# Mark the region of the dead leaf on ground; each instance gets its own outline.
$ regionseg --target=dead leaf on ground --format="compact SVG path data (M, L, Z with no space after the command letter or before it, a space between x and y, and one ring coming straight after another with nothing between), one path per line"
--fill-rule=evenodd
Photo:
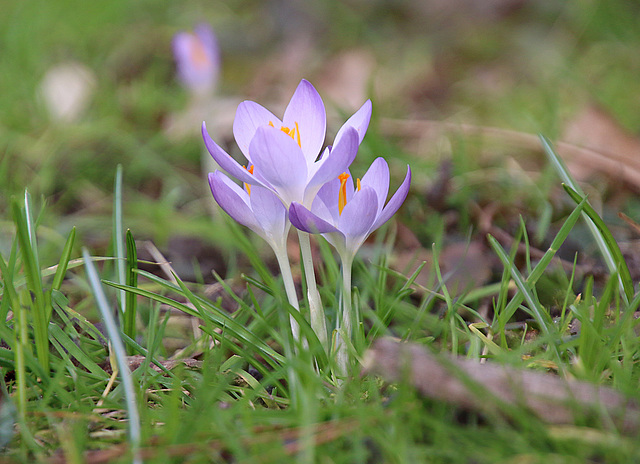
M438 263L440 267L440 271L447 289L454 294L463 292L471 288L487 283L491 276L492 271L491 267L493 259L481 243L474 241L470 242L456 242L445 245L438 256ZM428 262L414 281L420 286L428 288L433 287L436 279L433 273L433 255L431 251L422 247L419 241L407 227L398 226L398 239L403 245L391 260L391 268L396 271L408 276L412 275L423 262Z
M168 370L172 370L179 365L183 365L188 368L199 368L202 366L202 362L194 359L181 359L175 360L172 359L168 360L159 361L160 364ZM146 358L145 356L138 355L128 356L128 363L131 370L134 371L144 363ZM160 367L152 363L151 366L155 371L160 372L163 370Z
M327 95L330 100L338 104L342 109L351 111L356 110L366 101L369 90L369 84L376 60L368 50L360 49L354 49L342 53L329 59L324 67L325 71L318 79L318 88L323 95Z
M182 365L188 368L196 369L202 367L202 361L191 358L185 359L176 359L162 360L158 361L160 365L168 370L172 370L179 365ZM147 357L140 355L127 356L127 364L132 372L139 368L145 361ZM110 375L113 373L112 369L108 362L102 368ZM158 372L162 372L161 368L153 362L151 362L149 367Z
M432 147L449 134L462 134L481 137L485 140L522 151L530 151L542 154L543 150L538 135L495 127L483 126L471 124L426 120L404 120L382 119L381 124L382 135L402 137L417 157L429 155ZM640 192L640 159L637 149L634 154L630 151L636 143L628 138L615 148L622 151L617 152L612 150L612 145L605 149L588 146L580 146L575 143L560 141L554 143L556 151L572 170L576 163L592 166L594 172L602 173L619 182L626 184L629 188L636 192ZM579 180L583 179L584 172L571 171L573 175Z
M613 116L604 110L594 105L589 105L567 124L562 137L565 141L602 153L604 157L600 163L593 163L590 158L581 156L570 157L568 164L577 177L585 179L600 171L616 179L628 169L640 173L640 139L626 131Z

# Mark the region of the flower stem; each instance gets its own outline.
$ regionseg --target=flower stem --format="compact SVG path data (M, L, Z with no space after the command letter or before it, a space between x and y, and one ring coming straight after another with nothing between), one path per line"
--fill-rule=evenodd
M343 377L348 376L349 366L349 359L346 340L351 340L353 321L351 278L353 258L341 256L342 266L342 274L341 311L336 340L336 359L338 367L338 374Z
M285 334L283 344L285 355L288 361L287 372L289 382L290 396L291 404L295 407L299 407L300 395L300 379L291 362L298 352L298 345L300 342L300 329L299 325L291 313L289 316L289 326L293 340L293 345L292 347L289 334ZM299 305L286 248L286 240L287 234L281 243L273 242L269 242L275 255L279 266L289 304L293 307L295 311L299 311ZM284 313L280 313L281 323L284 331L286 325L286 321Z
M295 310L299 311L299 304L290 265L286 251L286 245L282 247L272 247L280 268L281 274L284 284L287 297L289 303ZM293 316L290 314L290 324L294 342L297 344L300 340L300 329L299 325Z
M299 242L306 279L307 289L307 296L309 304L310 316L310 323L313 330L324 348L326 349L328 340L325 317L320 296L317 288L309 235L307 232L298 231Z

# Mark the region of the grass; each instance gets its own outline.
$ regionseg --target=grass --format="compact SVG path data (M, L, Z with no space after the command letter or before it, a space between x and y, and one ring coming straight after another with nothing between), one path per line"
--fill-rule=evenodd
M99 8L70 1L16 3L0 18L3 46L0 106L0 433L0 462L282 462L436 462L440 463L635 462L640 456L636 433L587 416L565 424L547 424L522 406L507 407L489 396L483 414L419 394L408 379L392 383L358 371L339 387L330 379L334 361L322 353L305 318L297 320L311 342L294 357L286 334L291 312L272 258L261 242L214 209L200 166L199 126L177 138L165 133L165 122L189 105L187 94L176 84L169 44L173 33L207 17L214 24L223 48L224 64L219 93L268 102L292 79L280 71L304 29L316 35L303 72L293 78L324 82L328 60L345 51L371 53L377 66L365 89L374 101L374 117L353 169L361 173L376 156L385 155L397 186L407 162L415 175L411 192L398 216L363 247L353 266L354 304L363 316L350 348L359 362L376 339L387 336L424 345L429 350L612 387L633 399L638 400L638 268L627 246L630 234L613 216L618 210L637 218L638 200L625 186L595 178L604 189L600 198L588 184L576 182L546 137L537 148L491 143L479 135L451 131L437 137L397 129L388 119L459 121L558 138L570 118L589 102L604 108L632 134L640 130L640 117L632 97L637 86L637 8L623 1L589 2L566 6L544 1L492 17L437 16L406 0L389 5L328 1L284 19L258 2L228 1L224 8L190 0L183 5L116 2ZM50 120L37 88L49 66L70 59L84 63L95 73L97 89L82 119L68 125ZM331 248L316 240L320 291L330 324L338 317L340 272ZM484 270L487 278L461 286L449 254L452 244L479 250L480 260L463 264L465 270ZM326 104L339 114L349 114L337 101L327 90ZM153 242L171 265L150 255L146 242ZM329 131L336 130L342 117L329 120Z

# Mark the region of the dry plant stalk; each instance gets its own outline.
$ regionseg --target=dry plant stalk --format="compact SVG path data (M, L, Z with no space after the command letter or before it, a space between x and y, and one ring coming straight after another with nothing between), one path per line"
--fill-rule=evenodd
M553 424L573 423L580 418L597 418L604 424L613 424L624 433L636 433L640 424L640 411L637 404L614 389L574 380L562 378L554 374L520 369L489 362L481 364L476 361L431 353L425 346L412 343L400 343L387 337L376 341L371 349L365 354L364 373L380 375L387 381L394 382L406 379L423 395L450 403L463 408L483 412L492 412L502 404L525 407L543 421Z

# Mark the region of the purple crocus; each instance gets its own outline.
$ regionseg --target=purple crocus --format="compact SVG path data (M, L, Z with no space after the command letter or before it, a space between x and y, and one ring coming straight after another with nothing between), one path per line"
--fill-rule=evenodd
M405 180L385 206L389 186L389 168L384 158L377 158L362 179L358 179L355 186L350 174L345 172L322 187L313 202L310 210L302 204L293 201L289 208L289 218L291 223L300 230L310 233L320 233L335 247L340 256L342 268L342 288L340 310L334 348L336 356L337 368L336 374L340 377L348 376L350 369L350 359L345 341L351 338L352 327L359 322L358 307L354 312L352 307L351 286L351 271L353 259L359 248L370 234L388 220L400 207L408 194L411 178L411 171L408 165Z
M174 36L172 44L177 67L178 77L185 87L197 94L209 93L215 88L220 70L220 52L214 32L210 25L203 23L196 26L193 34L186 32L179 32Z
M216 171L208 176L209 182L213 196L222 209L239 223L251 229L263 238L271 247L279 264L288 300L292 307L299 311L299 305L287 253L286 243L291 224L287 217L287 210L278 197L271 191L258 185L252 186L246 184L243 189L221 172ZM290 315L290 326L294 339L297 343L300 338L300 329L294 317Z
M239 223L251 229L269 243L276 253L286 249L286 241L290 226L287 216L286 208L274 193L267 189L258 185L254 186L245 185L244 190L223 173L218 170L208 175L209 184L214 198L223 210Z
M281 120L259 104L249 101L242 102L237 109L233 127L235 139L248 164L255 167L254 174L248 171L214 142L209 135L203 122L202 132L206 147L212 156L227 173L248 184L257 185L273 190L287 207L294 201L309 206L322 185L348 169L367 130L371 114L371 102L367 101L339 130L333 145L322 150L326 132L326 112L321 98L313 86L303 79L298 86L287 107Z
M294 201L289 208L289 218L294 227L309 233L321 233L336 249L344 261L349 263L369 235L391 218L403 203L408 193L411 179L411 171L408 165L404 181L386 205L385 204L389 188L389 169L386 161L382 158L376 158L362 179L358 179L355 189L352 177L346 172L323 186L319 191L310 209Z

